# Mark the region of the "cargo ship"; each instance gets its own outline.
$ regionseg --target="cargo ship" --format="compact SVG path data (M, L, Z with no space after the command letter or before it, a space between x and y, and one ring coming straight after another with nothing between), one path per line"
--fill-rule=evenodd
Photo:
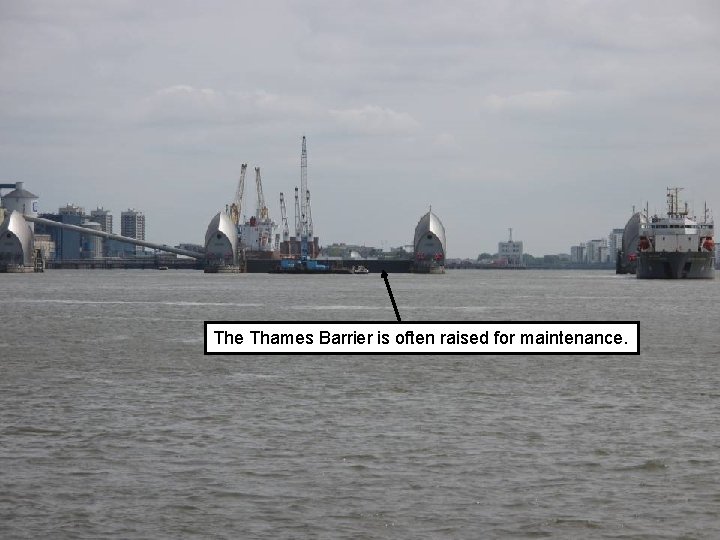
M639 236L637 246L637 260L636 277L642 279L715 279L714 262L714 227L706 206L702 220L689 216L687 203L680 204L679 192L682 188L667 188L667 215L663 217L655 215L648 219L640 220Z

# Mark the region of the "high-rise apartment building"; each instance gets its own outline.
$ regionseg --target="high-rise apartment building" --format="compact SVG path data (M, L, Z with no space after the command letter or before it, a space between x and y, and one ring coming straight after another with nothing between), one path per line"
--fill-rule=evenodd
M113 217L109 210L105 210L104 208L97 208L96 210L92 210L90 214L92 221L100 224L101 228L100 230L111 234L113 233Z
M141 240L145 240L145 218L144 214L133 209L129 209L121 213L121 235L124 236ZM135 253L142 253L144 249L140 246L135 246Z
M61 215L74 215L83 217L85 216L85 212L84 208L73 203L69 203L64 207L60 207L58 214Z
M617 255L618 250L622 250L622 241L624 230L617 228L612 230L612 231L608 237L608 255L611 261L615 262Z
M599 264L609 262L608 253L607 239L602 238L600 239L593 239L586 242L586 262L589 264Z
M586 256L586 246L584 243L578 244L580 245L571 246L570 255L570 261L576 263L584 263Z

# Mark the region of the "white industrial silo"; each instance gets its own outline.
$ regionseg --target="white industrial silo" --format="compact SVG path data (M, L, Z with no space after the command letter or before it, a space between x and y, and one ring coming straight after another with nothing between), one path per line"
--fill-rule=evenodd
M103 238L93 235L87 234L83 234L81 238L81 257L84 258L95 259L102 258L103 250ZM101 231L102 227L100 223L89 221L83 221L80 226L94 231Z
M23 188L23 182L16 182L14 190L6 194L2 198L2 204L6 209L8 214L16 211L25 216L37 217L38 213L38 197ZM34 232L34 223L27 222L33 232Z

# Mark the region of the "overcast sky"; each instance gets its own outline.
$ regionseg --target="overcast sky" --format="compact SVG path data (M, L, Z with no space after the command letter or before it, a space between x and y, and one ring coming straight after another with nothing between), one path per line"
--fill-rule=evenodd
M685 186L684 194L700 213L704 201L720 209L720 2L606 1L374 1L58 1L48 2L0 0L0 182L24 181L27 189L40 196L40 211L52 211L69 202L112 209L118 230L120 211L133 207L147 214L147 239L161 243L202 242L208 221L234 198L241 162L261 167L264 191L272 217L280 221L278 193L284 191L293 227L293 188L299 184L301 137L307 135L309 184L315 230L324 245L339 241L389 247L411 243L415 225L430 205L446 226L449 257L476 257L481 251L495 252L511 226L530 254L569 252L569 245L606 236L613 227L623 227L635 205L663 210L667 186ZM255 207L254 174L248 174L244 206Z

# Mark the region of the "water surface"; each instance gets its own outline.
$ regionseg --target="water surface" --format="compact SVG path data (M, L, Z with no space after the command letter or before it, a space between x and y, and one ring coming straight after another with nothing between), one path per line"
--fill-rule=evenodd
M720 281L646 281L602 271L452 271L443 276L389 275L403 321L640 320L641 356L203 356L203 320L394 320L394 313L380 276L205 275L194 271L50 271L39 275L0 275L0 538L538 538L714 538L720 536L720 325L717 318Z

